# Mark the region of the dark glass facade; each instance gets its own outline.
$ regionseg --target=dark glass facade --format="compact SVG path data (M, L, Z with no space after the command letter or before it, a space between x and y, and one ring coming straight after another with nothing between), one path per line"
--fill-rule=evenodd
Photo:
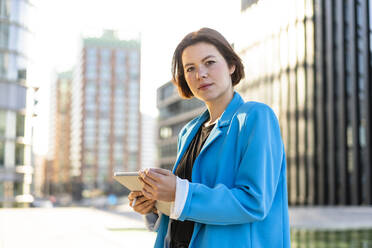
M280 8L286 11L284 16L279 13L269 17L265 13L267 5L263 0L242 12L243 17L259 13L268 20L266 35L249 42L242 41L239 50L245 64L247 77L245 81L239 85L238 90L244 95L246 100L257 100L269 104L275 111L279 119L286 148L288 167L288 184L289 202L293 205L361 205L372 204L371 174L371 72L371 1L365 0L330 1L315 0L283 1Z

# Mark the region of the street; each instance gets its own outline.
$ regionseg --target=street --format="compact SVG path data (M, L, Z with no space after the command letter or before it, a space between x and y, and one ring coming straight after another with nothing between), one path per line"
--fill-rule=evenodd
M59 248L83 248L81 247L99 248L152 247L155 239L155 234L146 230L143 222L141 216L129 211L119 215L105 211L89 208L51 208L47 209L30 208L28 209L4 209L0 210L0 248L48 248L52 247Z

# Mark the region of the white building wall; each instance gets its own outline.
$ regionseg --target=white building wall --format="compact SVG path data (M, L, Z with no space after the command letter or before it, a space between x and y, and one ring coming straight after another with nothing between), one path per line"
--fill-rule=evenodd
M157 126L156 118L147 114L142 114L142 140L141 167L142 169L147 168L155 167L156 165L156 136Z

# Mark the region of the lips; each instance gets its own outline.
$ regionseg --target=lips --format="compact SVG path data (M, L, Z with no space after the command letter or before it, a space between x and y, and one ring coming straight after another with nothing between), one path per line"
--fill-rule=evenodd
M213 84L211 83L207 84L205 84L199 85L201 86L197 89L201 90L206 89Z

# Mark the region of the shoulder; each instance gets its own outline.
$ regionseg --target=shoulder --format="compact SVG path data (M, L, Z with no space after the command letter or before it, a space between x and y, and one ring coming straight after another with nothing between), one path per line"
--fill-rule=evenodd
M246 102L239 107L236 113L237 118L242 120L255 119L267 118L272 119L277 119L275 114L271 107L266 104L260 102L250 101Z
M246 139L248 137L255 137L262 142L266 142L268 141L273 142L274 139L281 143L281 133L280 129L279 122L272 108L265 104L260 102L247 102L241 105L236 113L236 119L238 123L239 129L239 135L242 139Z

